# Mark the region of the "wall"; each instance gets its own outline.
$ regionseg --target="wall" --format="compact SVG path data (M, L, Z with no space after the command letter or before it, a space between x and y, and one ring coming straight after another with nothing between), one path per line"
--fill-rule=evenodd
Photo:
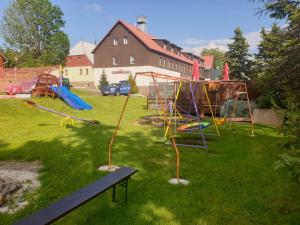
M90 66L84 66L82 67L65 67L64 70L64 77L69 79L71 83L78 82L94 82L94 72L92 67ZM80 69L82 69L82 75L80 75ZM88 70L88 74L86 74L86 69Z
M104 69L109 83L117 83L122 80L128 80L129 75L132 74L133 76L138 72L154 72L158 73L172 76L176 77L180 77L180 73L178 72L168 70L156 67L150 66L141 66L137 67L133 67L103 68L94 68L95 82L95 84L98 84ZM136 80L137 86L139 86L141 90L145 90L146 87L148 87L149 83L153 82L152 78L150 77L142 76L138 76ZM157 79L158 82L166 82L166 80L162 79ZM145 95L144 91L139 91L144 93Z
M135 64L131 66L138 66L145 65L149 63L149 56L148 51L144 45L130 33L119 23L112 31L103 41L99 47L96 50L94 54L94 68L112 67L112 59L114 56L118 58L118 65L115 67L130 66L129 59L130 55L135 56ZM128 37L128 44L124 45L123 42L123 37ZM116 37L118 41L118 45L113 45L113 38Z

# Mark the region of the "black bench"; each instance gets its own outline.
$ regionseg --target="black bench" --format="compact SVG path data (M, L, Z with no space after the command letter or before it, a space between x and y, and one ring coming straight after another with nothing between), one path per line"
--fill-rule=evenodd
M125 202L127 202L127 194L128 180L131 176L137 172L137 170L127 167L122 167L114 172L110 173L99 180L67 196L46 208L42 209L37 212L18 221L15 225L41 225L50 224L72 211L78 207L99 195L112 187L113 189L112 199L115 201L115 193L116 185L119 184L125 188Z

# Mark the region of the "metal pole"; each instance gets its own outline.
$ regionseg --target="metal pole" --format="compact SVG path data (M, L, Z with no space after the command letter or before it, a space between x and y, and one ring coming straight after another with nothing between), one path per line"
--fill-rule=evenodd
M210 100L208 95L207 90L204 83L203 82L203 86L205 93L208 103L210 110L214 123L214 125L216 129L218 135L220 138L220 135L218 127L216 123L215 118L211 105Z
M130 96L132 91L133 86L131 84L131 87L129 91L126 99L120 116L114 132L110 142L109 144L108 151L108 162L109 168L111 168L112 154L112 146L116 135L120 125L122 119L128 102ZM133 81L135 81L137 76L137 72L134 77Z
M250 116L249 114L251 122L251 136L254 136L254 127L252 117L252 112L249 98L248 94L247 87L246 83L244 83L246 95L248 104L249 112Z
M200 132L201 130L200 134L201 133L204 145L205 148L207 149L206 141L204 135L203 130L201 126L200 121L198 110L195 100L194 94L191 81L189 81L190 90L192 95L193 104L195 109L197 118L199 124ZM197 83L196 84L197 86Z
M173 145L174 148L176 153L176 178L179 184L180 175L179 177L180 171L180 158L179 151L176 144L174 137L171 137L171 138Z

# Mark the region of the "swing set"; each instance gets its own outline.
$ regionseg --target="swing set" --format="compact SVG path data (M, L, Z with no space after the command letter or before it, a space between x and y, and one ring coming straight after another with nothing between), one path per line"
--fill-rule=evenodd
M141 73L136 73L133 79L134 81L140 76L144 77L148 77L152 79L155 88L156 94L157 99L162 99L158 86L157 80L165 80L174 82L176 88L174 102L166 107L170 110L167 110L163 101L159 101L161 105L161 111L159 115L164 122L164 135L170 139L171 143L176 154L176 184L186 184L184 180L180 176L180 154L178 146L183 146L203 148L207 150L207 145L204 134L203 129L210 125L202 122L200 117L194 92L198 86L202 85L204 91L208 100L209 101L205 86L198 81L191 81L187 79L169 76L152 72L139 72ZM101 166L99 169L103 168L107 168L108 171L112 171L113 169L118 168L112 164L112 153L113 145L127 106L129 99L131 95L132 89L130 89L127 96L116 126L113 134L108 146L108 165ZM198 130L202 141L202 145L184 144L177 143L176 138L176 133L180 131L182 130L188 133ZM177 101L180 95L181 87L184 85L189 87L190 105L188 114L184 114L184 110L178 109L177 105ZM185 128L181 121L189 122L193 121L193 125L195 125L195 130L190 128L191 124L187 125L189 128ZM220 134L216 123L214 122L215 127L217 132L217 135L220 136ZM172 95L168 100L173 100ZM212 109L210 108L213 117L214 115ZM178 127L177 124L181 124Z

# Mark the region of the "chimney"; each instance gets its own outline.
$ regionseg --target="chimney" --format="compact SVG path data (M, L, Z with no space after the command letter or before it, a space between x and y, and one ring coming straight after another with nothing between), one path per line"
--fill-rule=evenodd
M136 27L140 30L145 33L147 33L147 18L144 16L138 16L137 18Z

